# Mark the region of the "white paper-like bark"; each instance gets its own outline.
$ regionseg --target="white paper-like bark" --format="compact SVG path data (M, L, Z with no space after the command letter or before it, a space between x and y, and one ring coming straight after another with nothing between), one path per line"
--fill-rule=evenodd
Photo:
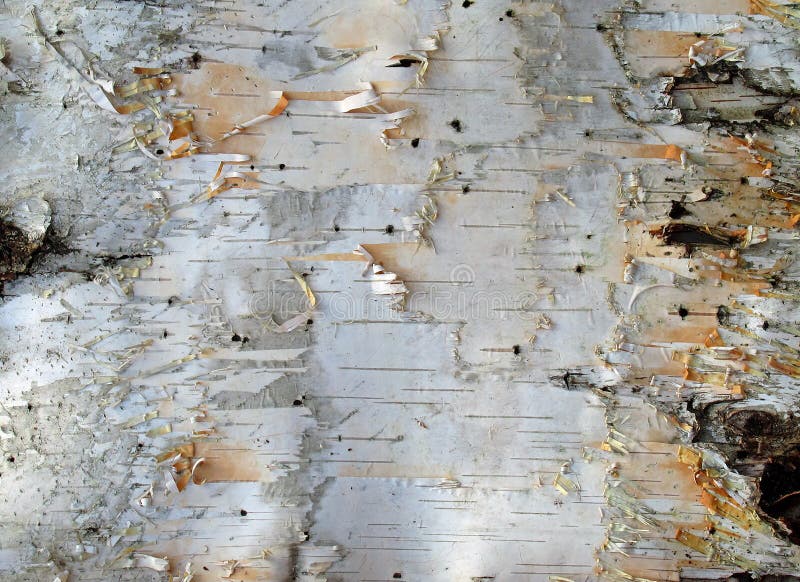
M727 433L737 412L767 411L778 424L795 419L798 364L795 250L796 170L797 15L765 1L569 0L512 2L417 0L241 2L6 3L0 19L4 50L0 68L4 233L24 233L22 244L6 234L2 249L22 258L4 261L0 387L0 578L11 580L219 580L632 581L722 578L737 572L797 574L800 554L790 539L791 510L759 502L759 478L772 455L793 455L792 431Z

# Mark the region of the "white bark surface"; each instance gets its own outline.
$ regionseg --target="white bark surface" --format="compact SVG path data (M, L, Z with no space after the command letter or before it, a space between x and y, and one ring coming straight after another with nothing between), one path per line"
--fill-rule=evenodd
M0 384L0 573L7 580L111 580L548 581L721 579L734 572L797 573L800 555L775 522L756 514L758 475L731 473L705 434L699 411L712 402L769 410L787 420L796 414L795 247L795 129L758 111L790 105L800 79L796 29L740 0L466 2L365 0L363 1L113 2L5 3L0 21L5 53L0 71L4 219L29 234L34 257L4 284ZM666 241L657 229L670 222L737 231L722 246ZM742 71L731 79L692 81L691 75L723 56ZM717 320L719 304L742 316L736 327ZM706 340L716 329L734 356ZM685 461L693 438L703 461ZM688 208L689 218L670 215L676 201ZM140 79L157 79L152 88L124 87ZM191 117L191 133L174 131ZM130 102L143 109L119 113Z

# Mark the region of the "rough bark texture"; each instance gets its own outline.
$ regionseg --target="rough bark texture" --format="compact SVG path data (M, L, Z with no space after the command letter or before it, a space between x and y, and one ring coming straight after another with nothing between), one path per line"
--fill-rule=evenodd
M796 124L800 122L800 8L767 0L348 1L242 1L5 3L0 14L0 131L5 144L0 221L0 359L0 575L4 580L551 581L786 580L800 572L800 342L800 286L794 257L800 213Z

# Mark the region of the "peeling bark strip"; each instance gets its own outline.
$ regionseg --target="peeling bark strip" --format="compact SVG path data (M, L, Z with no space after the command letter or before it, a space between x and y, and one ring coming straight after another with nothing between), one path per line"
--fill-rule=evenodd
M0 19L0 124L9 146L2 166L0 352L0 576L3 580L348 581L357 580L635 582L794 576L800 571L799 298L795 233L800 217L796 125L800 120L799 9L789 2L766 0L577 0L527 1L355 0L338 7L322 1L169 3L7 3Z

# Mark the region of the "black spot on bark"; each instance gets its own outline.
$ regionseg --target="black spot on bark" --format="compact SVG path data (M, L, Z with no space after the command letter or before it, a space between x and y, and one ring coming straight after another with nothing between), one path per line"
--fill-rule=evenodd
M691 214L682 203L678 201L671 201L671 207L668 213L669 218L674 219L679 219L689 214Z
M407 68L414 64L420 62L416 59L400 58L398 62L385 66L388 68L394 68L398 67Z
M24 271L27 267L30 261L32 255L32 251L26 235L20 228L9 222L0 220L0 281L12 280L16 277L17 273Z
M202 61L202 55L198 52L194 52L189 59L189 64L192 69L199 69Z
M800 447L795 447L783 455L773 458L766 465L760 483L761 497L759 503L760 508L767 514L785 524L790 531L789 538L794 544L800 544Z
M741 241L740 237L729 234L722 229L703 225L695 225L686 223L674 222L650 231L652 235L662 239L666 245L686 245L687 249L691 252L695 246L731 246Z

